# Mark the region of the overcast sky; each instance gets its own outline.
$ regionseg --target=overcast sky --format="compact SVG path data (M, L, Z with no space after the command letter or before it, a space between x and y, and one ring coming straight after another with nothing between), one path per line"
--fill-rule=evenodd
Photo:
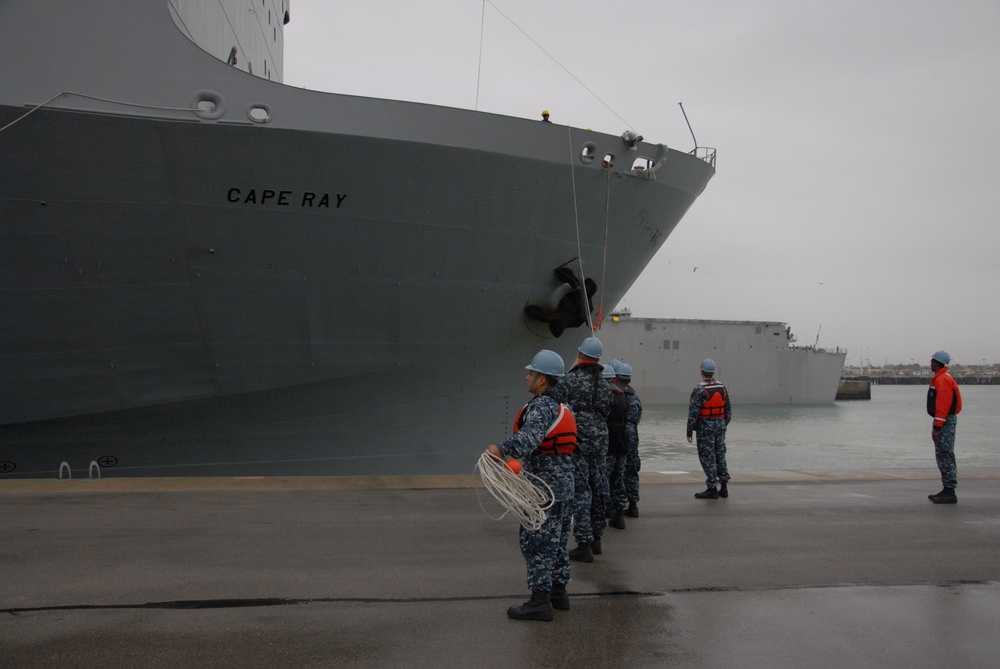
M926 363L942 347L960 364L1000 361L1000 0L730 0L488 0L363 1L293 0L285 38L285 83L317 90L430 103L530 118L549 108L553 122L618 134L631 127L651 141L687 151L694 145L678 103L682 101L700 145L718 149L717 174L623 301L636 316L786 321L803 344L848 348L848 364Z

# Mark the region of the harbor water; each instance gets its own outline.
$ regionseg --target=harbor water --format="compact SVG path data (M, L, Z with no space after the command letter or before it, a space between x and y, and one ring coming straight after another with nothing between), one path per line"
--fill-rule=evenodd
M730 471L735 481L740 470L751 471L782 469L834 469L936 468L930 433L931 419L926 412L926 386L876 386L872 387L872 400L838 401L829 405L804 406L790 405L740 405L738 397L733 397L732 421L727 432L727 457ZM644 405L639 431L642 472L681 472L700 471L695 445L687 443L685 434L687 411L685 406ZM964 407L957 421L956 454L960 480L962 467L994 467L1000 464L997 445L1000 428L1000 388L993 386L963 386L962 391Z

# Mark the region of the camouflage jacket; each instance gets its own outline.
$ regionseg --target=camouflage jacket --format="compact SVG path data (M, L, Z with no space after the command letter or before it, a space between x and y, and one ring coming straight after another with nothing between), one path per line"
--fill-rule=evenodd
M536 450L543 440L548 429L558 417L560 402L555 391L549 388L530 400L524 408L524 422L521 429L497 445L504 459L517 458L523 461L523 470L541 478L551 487L556 501L564 501L574 498L574 486L572 456L567 454L546 454Z
M603 368L599 363L582 362L576 365L562 378L556 388L562 401L570 406L576 417L579 441L577 450L584 455L601 452L606 453L608 442L607 420L611 410L612 394L609 386L602 376Z

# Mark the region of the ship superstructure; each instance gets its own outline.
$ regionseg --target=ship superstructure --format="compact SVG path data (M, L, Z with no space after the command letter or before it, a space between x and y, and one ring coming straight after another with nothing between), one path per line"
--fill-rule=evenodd
M191 41L212 55L233 67L268 80L282 82L284 69L284 26L290 22L290 0L178 0L169 0L169 8L178 27Z
M699 365L706 358L714 359L718 367L717 378L726 384L734 403L751 404L828 404L834 402L846 355L846 350L829 350L808 346L796 346L790 327L786 323L766 321L689 320L633 317L629 311L621 311L605 320L598 334L604 344L607 355L628 362L634 369L632 384L645 404L687 404L692 388L700 381Z

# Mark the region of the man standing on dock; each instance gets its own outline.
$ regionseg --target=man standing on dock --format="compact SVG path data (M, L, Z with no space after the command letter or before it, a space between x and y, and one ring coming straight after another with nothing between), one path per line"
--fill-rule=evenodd
M600 554L606 523L605 513L609 495L607 470L608 430L607 421L611 409L612 393L603 376L603 366L598 362L603 353L603 344L597 337L587 337L578 348L577 364L560 379L556 389L562 401L569 405L576 417L578 441L573 457L575 485L573 533L578 546L569 551L569 559L582 562L594 562L594 554Z
M607 465L609 492L609 505L605 515L609 518L608 525L613 528L625 530L625 512L628 505L625 476L629 445L626 427L628 410L628 401L624 391L617 386L615 369L607 363L604 367L604 377L607 381L612 392L612 402L607 422L608 426L608 442Z
M626 458L625 477L625 485L628 504L624 515L637 518L639 514L637 506L639 499L639 472L641 465L638 449L639 441L637 427L641 419L642 409L641 401L630 383L633 372L631 365L613 359L612 364L616 372L615 384L625 393L628 404L628 410L626 418L626 432L628 440L628 453Z
M569 410L559 402L554 388L566 370L561 355L549 350L540 350L527 367L526 388L534 397L521 409L515 421L514 434L499 444L491 444L486 451L496 460L521 459L525 471L541 479L552 491L553 501L546 511L544 521L538 529L519 528L519 544L526 563L528 586L531 591L531 598L519 606L508 608L508 617L519 620L553 621L553 609L569 610L569 600L566 587L570 579L570 568L567 544L571 529L574 488L573 455L577 438L575 420Z
M700 366L702 381L691 393L687 426L687 442L692 443L692 433L697 433L697 449L701 466L706 475L707 489L694 495L699 499L715 499L728 497L728 482L730 478L727 467L725 438L727 427L731 418L731 405L727 390L723 384L714 379L717 364L711 359L705 359ZM721 490L715 487L721 483Z
M962 410L962 400L957 381L947 372L951 358L947 352L941 350L933 354L930 365L934 376L930 383L927 398L927 412L934 418L931 435L935 448L936 462L941 475L943 488L941 492L927 496L935 504L957 504L957 496L955 492L957 485L957 470L954 449L957 421L957 415Z

